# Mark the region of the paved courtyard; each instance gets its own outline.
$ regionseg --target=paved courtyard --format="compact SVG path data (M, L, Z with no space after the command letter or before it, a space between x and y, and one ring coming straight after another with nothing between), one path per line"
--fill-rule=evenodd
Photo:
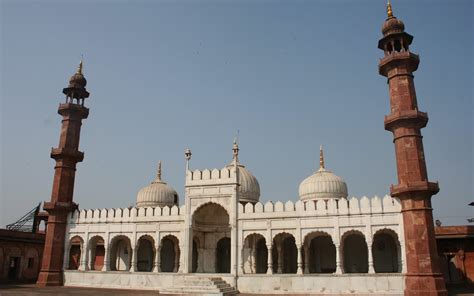
M130 290L116 289L79 288L75 287L54 287L38 288L33 284L26 285L0 285L0 296L43 296L47 295L58 296L77 296L81 295L98 296L120 296L131 295L135 296L156 295L172 295L170 294L161 294L157 291ZM458 296L474 296L474 288L460 287L462 288L451 288L449 295ZM238 294L244 296L257 295L255 294ZM353 296L362 296L359 294L347 294ZM266 294L258 294L258 296L268 295ZM296 294L302 296L306 294Z

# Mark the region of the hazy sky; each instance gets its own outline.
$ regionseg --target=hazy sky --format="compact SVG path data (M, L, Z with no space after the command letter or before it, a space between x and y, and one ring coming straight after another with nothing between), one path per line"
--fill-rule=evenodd
M64 101L62 91L84 53L84 70L91 96L86 102L91 114L83 123L80 150L85 152L85 162L78 164L74 200L83 208L125 207L134 204L137 191L153 181L158 160L163 160L163 178L178 191L182 205L184 196L185 148L192 148L191 168L221 168L231 161L233 136L240 130L240 160L258 178L261 188L261 201L298 200L298 184L317 169L319 144L325 147L326 167L347 181L350 196L382 196L388 193L390 184L397 183L392 134L384 130L383 119L389 112L389 100L386 79L378 74L377 64L383 53L377 47L385 17L385 1L8 1L2 0L1 5L1 181L0 226L13 222L38 203L50 199L55 162L49 157L50 149L58 144L61 118L57 113L58 104ZM393 0L394 14L405 22L407 32L415 36L411 50L420 55L421 62L415 80L420 109L428 112L431 121L423 131L425 151L430 181L439 181L441 190L433 199L434 215L445 224L467 224L466 218L474 216L474 208L466 205L473 200L473 1L410 1Z

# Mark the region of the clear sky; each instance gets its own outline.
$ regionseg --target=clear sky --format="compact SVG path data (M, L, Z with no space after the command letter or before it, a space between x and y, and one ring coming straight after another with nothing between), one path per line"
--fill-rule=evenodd
M91 114L83 123L80 149L85 152L85 161L78 166L74 199L83 208L125 207L134 204L137 190L153 181L158 160L163 160L163 178L179 192L181 205L184 197L185 147L192 148L191 168L220 168L231 161L233 136L240 130L240 160L258 178L261 188L261 201L298 200L298 184L317 169L319 144L325 147L326 167L347 181L350 196L382 196L388 193L390 184L397 183L392 134L384 130L383 119L390 112L386 79L378 74L377 65L382 53L377 46L385 16L385 1L82 1L3 1L1 5L1 181L0 226L13 222L41 201L50 199L55 162L49 157L50 149L58 143L61 117L57 113L58 104L64 101L62 92L83 54L85 74L91 96L86 102ZM407 32L415 36L411 51L420 54L421 63L415 77L420 110L429 112L430 122L423 131L425 151L430 181L439 181L441 190L433 199L435 217L447 225L467 223L466 218L474 217L474 208L466 205L473 200L473 1L439 1L392 0L394 14L405 22Z

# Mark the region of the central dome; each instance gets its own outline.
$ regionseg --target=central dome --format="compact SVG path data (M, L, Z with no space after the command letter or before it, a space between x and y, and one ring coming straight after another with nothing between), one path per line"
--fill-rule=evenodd
M176 191L170 186L166 183L161 180L161 160L159 163L157 175L156 179L149 185L143 188L138 192L136 202L137 207L162 207L167 206L171 207L178 204L178 195Z
M308 177L302 181L299 187L299 198L302 200L335 199L346 198L348 194L347 186L344 180L330 171L324 168L324 161L322 148L321 146L320 155L320 166L319 170L312 175Z

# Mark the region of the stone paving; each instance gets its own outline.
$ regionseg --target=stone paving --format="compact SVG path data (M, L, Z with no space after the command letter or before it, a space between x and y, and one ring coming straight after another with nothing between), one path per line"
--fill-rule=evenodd
M131 295L136 296L159 295L167 295L171 296L171 294L162 294L157 291L135 290L113 289L84 288L72 287L54 287L38 288L33 284L23 285L0 285L0 296L44 296L48 295L57 296L77 296L81 295L98 296L120 296ZM449 289L449 295L458 296L474 296L474 287L465 287L453 288ZM249 296L253 294L239 294L245 296ZM302 296L308 294L292 294L295 295ZM258 296L262 296L265 294L258 294ZM351 296L355 296L354 294L350 294ZM270 293L265 295L271 295ZM333 294L332 296L337 296Z

